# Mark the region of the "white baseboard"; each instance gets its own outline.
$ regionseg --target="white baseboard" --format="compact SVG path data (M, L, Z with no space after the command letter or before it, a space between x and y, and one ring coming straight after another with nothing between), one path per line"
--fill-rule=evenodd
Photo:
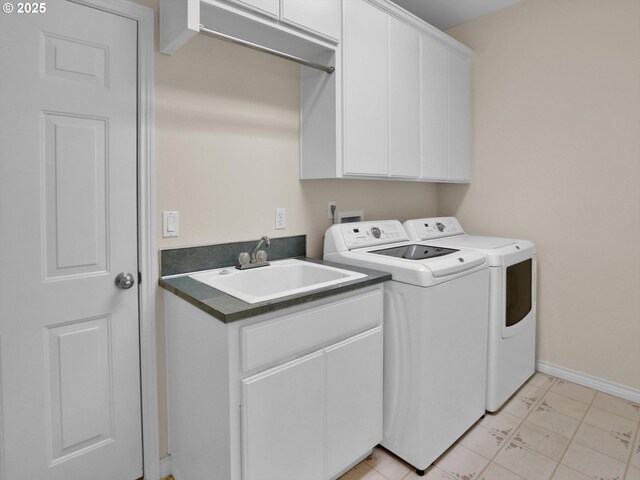
M583 373L563 367L558 366L539 360L536 363L536 370L543 373L568 381L628 400L635 403L640 404L640 390L632 388L603 379Z
M163 479L171 474L172 474L172 467L171 456L169 455L160 460L160 473L161 477L159 478Z

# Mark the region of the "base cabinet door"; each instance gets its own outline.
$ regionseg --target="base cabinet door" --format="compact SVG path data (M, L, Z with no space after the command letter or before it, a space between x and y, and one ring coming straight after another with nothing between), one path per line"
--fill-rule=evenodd
M242 467L242 480L322 480L324 467L324 376L323 353L320 351L250 377L241 381Z
M351 462L367 453L382 438L382 408L383 334L380 326L325 349L326 357L327 462L327 478L332 478L343 471Z
M381 325L314 353L252 376L241 381L242 467L242 480L308 480L334 478L369 452L382 439L382 413L383 331Z

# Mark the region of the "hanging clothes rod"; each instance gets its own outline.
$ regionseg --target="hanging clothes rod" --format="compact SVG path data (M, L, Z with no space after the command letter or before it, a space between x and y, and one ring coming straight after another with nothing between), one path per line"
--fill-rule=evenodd
M241 39L225 34L208 29L202 25L200 25L200 33L232 43L241 45L249 48L293 61L302 65L323 71L329 74L333 73L335 71L335 67L331 66L327 66L311 62L299 57L275 50Z

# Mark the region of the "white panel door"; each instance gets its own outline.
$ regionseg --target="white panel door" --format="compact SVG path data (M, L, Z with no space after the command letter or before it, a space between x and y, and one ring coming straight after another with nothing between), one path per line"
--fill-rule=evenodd
M142 477L142 456L137 285L127 290L115 288L114 279L119 272L130 272L137 278L137 61L137 22L64 0L46 0L46 13L0 14L0 106L0 220L4 226L0 247L0 480L126 480Z
M343 173L347 175L386 176L388 172L388 81L387 77L388 59L388 14L363 0L349 0L344 3L343 31L344 75L344 112Z
M409 178L418 178L420 171L420 54L420 36L417 30L396 18L390 16L389 21L389 170L390 176Z
M323 352L319 351L241 381L242 409L242 480L319 480L323 479L324 457L324 369Z
M327 427L326 438L327 460L327 478L335 476L357 459L382 441L383 429L383 338L382 327L380 326L326 349L326 393Z

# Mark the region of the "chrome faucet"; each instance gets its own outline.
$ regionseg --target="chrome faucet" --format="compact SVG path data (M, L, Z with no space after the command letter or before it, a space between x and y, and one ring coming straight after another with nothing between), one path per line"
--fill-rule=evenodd
M241 270L264 266L268 266L270 262L267 262L267 254L265 250L260 250L260 247L264 244L267 249L270 245L270 241L269 237L265 235L259 240L252 250L250 254L246 252L241 252L238 258L239 264L235 267Z
M250 257L250 263L257 263L258 261L257 256L256 258L257 253L262 245L265 244L265 248L268 248L270 245L270 241L269 237L265 235L266 236L262 236L251 252ZM266 251L265 253L265 257L264 261L266 261Z

